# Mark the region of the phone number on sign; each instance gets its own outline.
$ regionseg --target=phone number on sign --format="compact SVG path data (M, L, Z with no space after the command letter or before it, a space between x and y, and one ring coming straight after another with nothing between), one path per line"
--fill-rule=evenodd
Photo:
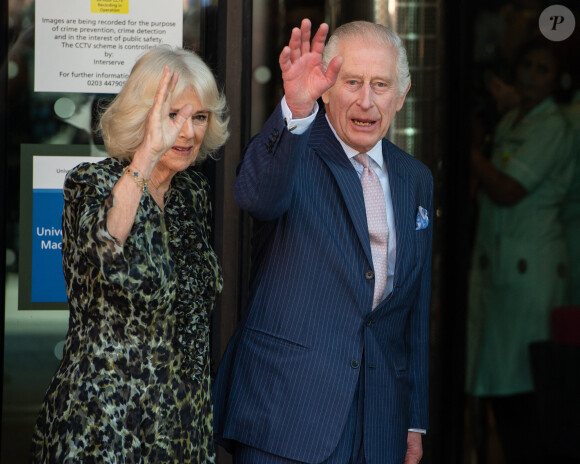
M113 80L104 80L106 81L98 80L88 80L87 83L88 86L107 86L122 87L124 83L123 81Z

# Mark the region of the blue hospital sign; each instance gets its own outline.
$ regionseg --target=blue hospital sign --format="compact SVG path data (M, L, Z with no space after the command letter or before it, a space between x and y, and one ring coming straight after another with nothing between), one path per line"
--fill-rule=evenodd
M63 195L62 188L58 189L33 189L33 215L31 295L31 302L67 302L62 267L62 236L61 223L63 207Z
M103 157L51 156L33 156L32 230L31 265L31 303L66 302L67 300L62 265L62 236L63 184L67 171L82 162L93 162L100 161Z

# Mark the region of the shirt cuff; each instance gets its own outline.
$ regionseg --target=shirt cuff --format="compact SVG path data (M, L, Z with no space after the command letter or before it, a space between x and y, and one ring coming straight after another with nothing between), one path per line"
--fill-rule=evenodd
M412 428L410 429L408 429L408 431L413 432L422 433L420 434L426 435L426 429L422 429Z
M300 119L292 119L292 114L286 102L285 95L281 102L281 107L284 120L289 131L293 133L298 135L303 134L307 130L314 120L319 110L318 104L316 101L315 103L312 114L306 118Z

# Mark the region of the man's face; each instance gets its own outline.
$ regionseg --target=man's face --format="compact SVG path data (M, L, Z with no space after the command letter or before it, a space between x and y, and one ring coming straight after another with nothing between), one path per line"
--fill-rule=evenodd
M396 68L396 50L389 46L378 46L370 41L359 39L340 44L338 51L343 58L343 63L336 82L323 96L328 118L340 139L350 147L360 152L367 152L385 136L396 113L402 108L408 88L403 95L399 95Z

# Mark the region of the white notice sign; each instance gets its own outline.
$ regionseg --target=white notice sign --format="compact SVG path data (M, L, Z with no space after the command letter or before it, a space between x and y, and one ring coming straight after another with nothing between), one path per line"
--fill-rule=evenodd
M183 0L35 0L35 91L42 92L105 93L117 93L121 88L137 58L153 47L162 43L182 47L183 39Z

